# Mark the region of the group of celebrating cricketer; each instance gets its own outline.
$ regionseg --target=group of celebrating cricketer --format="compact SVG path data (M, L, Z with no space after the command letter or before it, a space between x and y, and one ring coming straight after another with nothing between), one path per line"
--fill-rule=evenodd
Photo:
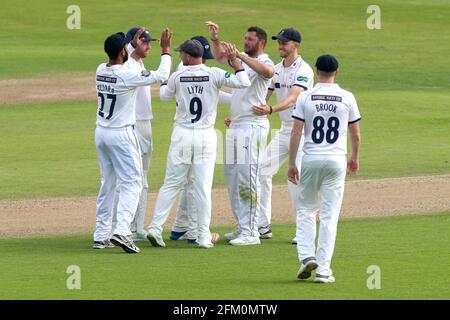
M165 28L158 42L162 50L160 65L156 71L146 71L143 60L148 56L151 41L156 41L145 28L134 27L125 34L120 32L107 37L103 47L110 60L97 68L96 77L98 104L95 139L101 172L101 185L96 205L96 225L93 248L100 249L119 246L129 253L140 253L134 241L147 240L155 247L166 247L161 231L179 194L179 205L170 236L170 240L184 240L201 248L212 248L219 239L219 234L210 232L212 186L217 149L217 136L214 127L219 103L230 105L230 117L224 120L227 127L224 151L224 171L232 211L237 223L236 229L224 235L232 246L260 245L262 239L272 239L271 218L272 176L277 173L283 163L288 160L288 186L298 228L292 243L297 245L300 268L297 274L298 279L308 279L316 269L315 282L334 283L331 267L339 215L342 202L346 174L356 174L359 166L360 131L359 126L360 114L354 96L334 82L339 71L337 58L328 54L317 57L314 71L299 55L301 39L299 31L293 28L285 28L271 38L277 41L281 62L275 65L264 51L267 41L267 32L256 26L247 28L244 39L244 52L239 51L236 45L219 40L219 25L211 21L206 21L211 43L204 36L196 36L184 42L174 50L180 53L181 63L171 75L172 59L170 53L172 32ZM151 223L144 229L148 189L147 177L153 151L151 121L152 117L150 85L161 83L160 96L161 101L175 100L176 110L167 161L165 179L157 197ZM279 114L282 126L268 144L269 118L274 112ZM233 69L234 73L205 64L211 58ZM351 153L347 158L347 131L350 131ZM317 248L315 243L317 217L320 221ZM277 104L268 105L269 98L275 91ZM224 87L232 88L231 93L219 89ZM314 85L315 73L319 82Z

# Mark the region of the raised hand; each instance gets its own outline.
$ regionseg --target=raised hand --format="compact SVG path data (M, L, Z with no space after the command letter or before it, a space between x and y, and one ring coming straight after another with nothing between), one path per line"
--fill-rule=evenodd
M162 48L163 52L166 52L170 50L172 33L169 28L165 28L162 33L160 41L160 47Z
M230 43L222 42L222 46L224 49L228 59L231 61L234 61L237 57L238 53L239 53L235 45Z
M211 40L215 41L219 39L218 37L219 29L219 25L211 21L206 21L205 23L208 28L209 32L210 32L210 36Z
M143 42L140 38L142 34L145 30L145 28L141 27L135 34L131 42L136 47L140 46L144 43Z

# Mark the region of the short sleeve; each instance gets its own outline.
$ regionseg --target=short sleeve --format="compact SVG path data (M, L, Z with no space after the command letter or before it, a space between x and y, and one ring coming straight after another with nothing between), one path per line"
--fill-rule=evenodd
M307 95L301 93L297 99L294 109L292 113L292 118L293 118L300 121L305 121L304 110L305 98L303 98Z
M314 77L314 75L312 71L305 68L299 68L299 69L296 74L295 79L293 86L297 86L301 87L305 89L305 91L312 86Z
M268 90L273 91L275 90L275 85L274 78L276 77L273 77L270 82L268 89Z
M360 112L355 98L353 94L350 94L349 99L350 106L349 107L349 115L348 122L349 124L354 123L360 120L361 118Z

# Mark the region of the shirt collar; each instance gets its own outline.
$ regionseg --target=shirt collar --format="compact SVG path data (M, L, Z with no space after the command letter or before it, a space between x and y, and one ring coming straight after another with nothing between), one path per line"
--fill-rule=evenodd
M340 86L336 83L323 83L319 82L315 85L317 86L326 87L338 87Z
M298 67L296 66L302 62L302 59L300 55L299 55L295 61L288 67L284 67L284 59L285 61L284 57L281 63L282 67L286 69Z

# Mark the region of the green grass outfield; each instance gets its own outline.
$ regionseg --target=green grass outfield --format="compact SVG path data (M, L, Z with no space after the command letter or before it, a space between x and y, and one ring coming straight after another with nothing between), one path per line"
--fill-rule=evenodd
M1 263L0 268L0 299L260 299L450 299L450 278L446 276L450 262L450 243L442 236L448 233L450 213L435 215L343 220L339 224L335 253L332 264L337 283L329 285L320 285L295 279L299 266L296 249L290 242L295 229L293 225L274 225L274 239L264 241L260 246L234 247L221 240L214 248L207 250L188 245L183 241L166 241L167 248L154 248L147 242L139 242L142 252L132 255L124 253L121 248L98 250L91 249L91 236L79 236L32 239L3 239L0 248ZM66 272L69 265L78 265L81 271L81 290L68 290L65 285L69 276ZM366 285L368 277L367 268L373 265L379 266L381 271L381 289L369 290ZM214 229L223 234L227 229Z
M450 173L450 65L442 63L450 42L448 18L450 3L441 0L427 1L380 1L382 30L369 30L366 26L368 3L355 0L341 1L279 1L275 4L271 0L226 1L135 1L132 6L122 2L101 3L84 1L76 1L81 9L81 30L66 29L67 7L72 1L45 0L37 2L7 0L2 6L0 37L4 48L0 51L0 79L39 77L72 73L93 74L98 64L106 59L102 46L106 35L139 24L148 26L154 33L167 25L173 29L174 45L195 34L208 34L203 21L211 19L221 24L221 39L233 41L241 48L243 35L247 27L255 24L264 27L269 35L276 34L282 27L293 26L301 30L303 37L301 54L312 66L318 55L327 52L335 54L341 63L341 75L337 78L341 86L354 92L363 116L360 178L367 179L385 177ZM99 172L93 139L96 104L94 96L91 103L77 102L43 105L0 106L0 180L0 199L12 198L91 195L98 193ZM154 98L154 156L149 176L150 190L154 192L162 185L174 109L173 103L163 103ZM224 186L223 165L217 165L213 186ZM275 61L279 61L275 41L269 40L266 50ZM153 49L147 61L147 67L157 67L159 50ZM216 127L224 132L223 119L228 113L228 107L221 107ZM285 165L274 179L274 183L285 183ZM271 117L273 129L279 127L278 114Z
M242 49L244 31L251 25L260 25L271 35L276 34L282 27L295 26L303 33L302 53L306 60L312 63L317 56L326 52L334 53L341 61L342 81L352 89L371 89L436 90L450 88L450 66L444 63L450 41L448 22L450 3L444 0L380 0L375 3L381 8L381 30L370 30L365 26L369 15L366 11L371 2L357 0L335 1L319 0L315 1L267 0L207 0L185 1L181 0L153 1L134 1L133 5L119 1L105 3L82 0L44 0L31 2L26 0L2 0L0 39L2 44L0 55L0 78L26 78L33 76L58 74L70 72L94 72L98 64L104 61L103 42L107 35L119 31L126 31L134 25L146 25L157 37L164 26L170 27L174 34L173 40L175 45L196 34L208 35L203 21L212 20L221 25L221 39L235 42ZM67 6L77 4L81 10L81 30L66 29ZM276 42L270 39L266 51L278 61ZM155 65L160 51L156 48L148 59Z
M0 146L0 178L0 198L14 198L83 195L97 194L100 182L98 163L94 142L95 113L96 107L94 102L81 102L46 105L22 106L0 106L0 135L2 139ZM443 113L443 109L450 110L450 101L448 94L404 91L398 92L381 92L359 91L358 96L363 117L361 124L362 131L361 166L357 179L450 173L450 149L449 136L450 112ZM149 176L150 190L155 193L162 184L165 173L167 152L169 145L175 107L173 103L163 103L154 98L154 109L155 119L152 123L154 140L154 154ZM224 186L223 164L217 163L214 180L214 186ZM222 119L228 114L227 106L220 106L218 116L217 127L224 137L225 129ZM287 169L285 165L274 178L274 183L285 183ZM273 128L279 128L279 116L271 117ZM408 99L406 111L404 103Z

